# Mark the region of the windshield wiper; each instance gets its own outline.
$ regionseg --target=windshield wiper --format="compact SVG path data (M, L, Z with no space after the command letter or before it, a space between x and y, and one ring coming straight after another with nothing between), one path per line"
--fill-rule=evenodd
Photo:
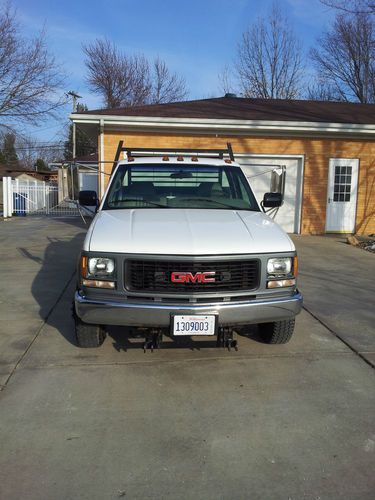
M221 206L223 206L229 209L236 210L245 210L254 211L254 209L250 208L237 207L230 205L214 200L208 198L200 197L192 197L190 198L183 198L184 200L191 201L196 201L194 200L201 201L205 201L211 203L215 203Z
M119 200L108 203L109 206L121 203L129 202L133 202L146 203L151 204L151 205L163 208L170 208L169 206L165 205L150 201L151 200L142 200L138 198L127 198L124 200ZM134 207L137 208L142 208L140 207ZM123 207L126 208L128 207Z

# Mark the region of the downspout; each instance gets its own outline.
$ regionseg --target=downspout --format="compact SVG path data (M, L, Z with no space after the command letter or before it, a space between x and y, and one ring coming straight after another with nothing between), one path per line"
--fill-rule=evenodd
M72 129L72 153L73 161L75 161L76 155L76 124L73 120Z
M104 195L104 170L105 166L104 159L104 119L100 119L100 154L99 161L100 183L100 198L102 199Z

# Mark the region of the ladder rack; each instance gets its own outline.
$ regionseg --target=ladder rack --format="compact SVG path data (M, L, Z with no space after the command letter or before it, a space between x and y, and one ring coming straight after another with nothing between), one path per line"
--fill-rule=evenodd
M235 161L231 143L227 143L227 149L206 149L166 148L138 148L124 147L124 141L119 141L119 142L114 161L111 174L112 174L117 165L117 164L120 159L121 152L126 152L128 157L150 157L155 156L155 153L160 153L160 155L165 155L178 156L182 154L186 154L194 156L198 156L208 158L216 158L223 159L224 155L228 155L231 160Z

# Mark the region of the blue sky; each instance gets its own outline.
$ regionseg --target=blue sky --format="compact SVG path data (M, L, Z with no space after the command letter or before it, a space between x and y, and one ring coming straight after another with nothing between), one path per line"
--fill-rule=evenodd
M92 42L95 38L106 36L127 52L141 52L151 58L158 56L165 60L170 68L185 77L191 99L217 96L222 94L218 81L218 74L225 64L230 64L234 57L241 34L259 15L265 15L272 4L272 0L133 0L59 0L13 0L13 4L17 9L18 18L26 35L30 37L45 25L49 48L67 72L66 90L75 90L83 96L83 100L92 110L101 106L100 99L89 91L85 83L85 70L81 48L83 43ZM279 4L307 51L332 18L333 12L316 0L280 0ZM68 106L57 122L48 122L37 128L29 129L28 133L45 141L57 139L69 113Z

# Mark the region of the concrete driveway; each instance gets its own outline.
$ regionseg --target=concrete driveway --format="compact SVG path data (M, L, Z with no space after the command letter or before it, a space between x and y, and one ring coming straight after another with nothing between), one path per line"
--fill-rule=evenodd
M137 338L125 340L121 329L112 329L104 345L96 350L81 350L74 345L73 325L70 313L76 257L85 232L84 226L77 220L65 221L27 218L0 223L1 250L0 315L0 498L9 499L162 499L373 499L375 488L375 303L375 255L345 245L337 238L295 237L301 260L300 285L305 296L306 308L298 318L295 336L286 346L268 346L260 343L255 327L239 336L240 351L231 353L206 345L184 345L144 354Z

